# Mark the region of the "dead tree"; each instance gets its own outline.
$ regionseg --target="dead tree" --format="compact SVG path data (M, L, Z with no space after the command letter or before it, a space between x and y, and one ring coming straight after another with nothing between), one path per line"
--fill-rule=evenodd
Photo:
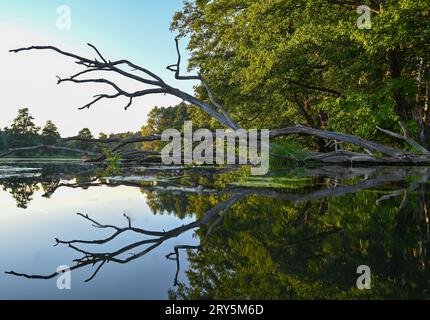
M133 103L134 99L152 94L170 94L198 107L209 115L217 120L229 129L236 130L240 128L215 98L206 80L199 74L195 76L184 76L180 74L181 57L178 38L175 42L178 59L176 63L166 68L175 73L175 78L179 80L196 80L201 82L206 89L210 102L206 102L169 85L159 76L147 69L127 60L110 61L105 58L95 46L88 44L95 52L98 58L86 58L57 48L53 46L34 46L10 50L15 53L33 50L49 50L54 51L64 56L74 59L76 63L86 68L68 78L58 78L58 84L65 82L71 82L80 84L91 83L104 84L115 90L113 94L99 94L94 96L94 100L79 109L89 108L96 103L104 99L115 99L124 96L130 100L125 107L126 111ZM416 154L363 139L355 136L337 132L331 132L298 125L293 127L272 130L270 134L271 138L294 134L311 136L330 141L347 143L363 148L367 153L360 153L343 150L326 153L311 154L304 160L331 163L339 163L404 164L430 163L430 152L408 136L407 131L403 126L404 136L379 128L382 132L404 140L420 153ZM134 137L123 139L84 139L77 137L62 139L62 141L76 140L99 143L118 143L111 149L111 153L115 153L126 145L134 143L160 140L161 136L155 135L146 137ZM100 78L82 78L99 72L115 74L127 79L140 83L145 88L141 90L132 92L123 89L116 83L104 77ZM141 158L143 154L146 158L147 154L142 153L131 154L127 157L128 161ZM102 154L90 160L96 162L105 160L106 156ZM273 155L280 157L291 159L291 156ZM373 154L372 152L382 154L382 157ZM127 67L133 70L127 71Z
M296 125L296 126L279 129L270 130L269 135L272 138L282 137L292 135L306 135L349 144L362 148L367 152L363 153L341 150L324 153L311 153L303 161L316 161L324 163L366 164L380 164L384 165L397 164L423 164L430 163L430 152L411 138L406 138L400 135L384 129L378 128L382 132L407 142L419 152L417 154L409 152L405 150L383 145L378 143L366 140L359 137L343 133L327 131ZM77 137L62 138L58 140L59 144L69 141L78 141L91 143L108 144L117 144L109 150L111 154L118 152L127 145L144 142L157 141L161 141L161 135L152 135L150 136L140 136L124 138L92 139ZM135 150L122 153L122 157L127 161L136 161L148 159L149 156L157 156L159 161L160 153L148 150ZM41 146L28 147L11 149L5 153L0 155L0 158L19 151L23 151L34 150L44 148L61 150L82 153L88 153L87 151L58 146L53 146L39 145ZM106 154L96 154L92 153L93 157L88 161L94 163L100 162L106 159ZM295 160L293 156L270 153L271 155L280 158L285 158L291 160ZM383 156L374 155L377 153Z
M341 142L356 146L364 149L366 153L353 152L345 150L341 150L324 153L313 153L308 155L304 161L317 161L325 163L345 163L349 164L356 163L382 164L386 165L393 164L411 164L430 163L430 158L429 151L410 138L401 138L403 140L407 142L419 152L418 154L412 153L405 150L383 145L378 143L366 140L359 137L343 133L321 130L299 125L280 129L270 130L269 134L270 138L284 137L291 135L302 135L311 136L333 141ZM127 145L135 143L161 140L161 135L153 135L151 136L132 137L123 139L119 138L109 139L86 139L75 137L62 139L62 141L68 141L77 140L92 143L117 143L117 145L111 149L112 154L116 152ZM104 160L106 156L102 155L91 160L91 161L96 162ZM291 156L284 156L271 153L271 155L278 157L291 159ZM142 153L156 155L148 150ZM400 138L397 134L390 132L390 135ZM387 133L390 131L377 128ZM135 154L139 157L139 153ZM374 155L381 154L382 156Z

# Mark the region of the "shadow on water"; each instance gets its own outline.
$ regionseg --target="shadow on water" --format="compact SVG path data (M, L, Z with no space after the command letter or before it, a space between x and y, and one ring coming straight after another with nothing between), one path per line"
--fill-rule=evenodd
M47 198L62 188L87 188L127 186L139 188L146 195L147 203L154 213L194 217L193 222L167 230L146 230L134 225L129 217L124 214L124 226L107 225L82 212L77 214L96 228L111 230L111 235L101 239L56 240L56 245L65 245L78 255L70 269L91 268L91 273L87 281L94 279L106 263L125 264L140 258L155 250L163 243L193 230L200 241L200 245L177 244L165 258L174 261L177 269L169 295L170 299L195 299L206 298L229 299L352 298L430 298L429 243L430 168L350 168L334 167L306 168L275 172L266 177L246 177L246 170L224 170L220 173L202 169L175 169L168 172L162 168L145 169L141 172L118 177L105 178L88 174L71 178L65 173L22 178L0 179L1 187L12 194L20 208L25 208L36 189L41 188ZM369 266L372 273L372 290L358 290L356 268L361 265ZM115 250L103 251L102 246L129 232L142 238ZM180 251L186 252L190 267L186 271L187 285L180 280ZM8 274L33 279L51 279L59 276L57 272L40 275L9 271Z

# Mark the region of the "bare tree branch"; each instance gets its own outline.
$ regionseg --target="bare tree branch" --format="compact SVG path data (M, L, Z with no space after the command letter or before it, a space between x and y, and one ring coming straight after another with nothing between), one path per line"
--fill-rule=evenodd
M102 61L86 58L60 49L53 46L33 46L10 50L10 52L17 53L34 50L49 50L54 51L64 56L75 59L77 64L85 66L87 69L80 72L66 79L59 79L58 84L67 81L77 83L104 83L109 85L116 90L117 94L105 94L97 95L95 99L80 109L90 108L94 104L103 99L114 99L123 96L129 98L129 103L125 106L126 111L133 103L133 98L142 97L146 95L163 93L172 95L198 107L227 127L235 130L239 128L231 118L222 108L218 111L205 102L185 92L166 84L160 77L147 69L139 66L127 60L110 61L105 58L95 46L88 44L97 54ZM155 87L134 92L129 92L120 88L117 84L107 79L85 79L79 80L78 77L95 71L110 71L120 75L128 79L134 80L142 84ZM169 66L169 70L174 71L178 80L187 80L192 79L197 80L201 80L199 76L193 77L184 77L180 76L180 66L181 59L178 41L176 38L176 47L178 54L178 61L176 65ZM127 66L133 69L133 71L141 71L145 76L138 75L124 70L119 67Z
M377 126L376 128L380 131L388 135L404 141L406 142L420 152L425 155L429 155L430 151L429 151L418 143L415 140L410 137L406 129L402 127L404 134L403 136L399 134L386 129L383 129Z
M167 69L175 73L175 78L178 80L199 80L204 86L208 94L209 99L215 108L220 111L220 112L229 122L229 127L236 130L239 128L236 122L232 121L228 114L225 110L222 105L218 103L214 97L212 92L208 83L200 74L196 76L181 76L180 71L181 59L181 55L179 45L179 39L175 37L175 42L177 55L178 59L176 64L168 66Z

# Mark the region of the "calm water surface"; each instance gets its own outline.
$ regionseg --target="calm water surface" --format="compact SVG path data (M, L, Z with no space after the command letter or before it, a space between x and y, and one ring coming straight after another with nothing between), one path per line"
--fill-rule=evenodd
M98 178L101 172L77 162L14 162L0 162L0 299L176 299L193 298L243 299L342 298L430 298L429 241L430 168L352 168L330 167L275 171L265 178L246 177L246 168L216 172L212 170L157 170L134 170L120 177ZM3 272L10 271L31 276L49 276L61 265L71 266L84 264L71 272L72 290L57 290L56 277L49 279L31 279ZM371 268L371 290L358 290L356 270L362 264ZM128 216L131 226L146 232L125 231L110 239L117 229L93 227L95 222L125 229L129 223ZM56 240L84 240L90 243L73 242L73 247L61 244L54 246ZM96 266L84 263L90 259L96 259ZM87 215L96 222L89 221L76 213ZM85 282L103 264L91 281ZM91 241L107 239L102 245Z

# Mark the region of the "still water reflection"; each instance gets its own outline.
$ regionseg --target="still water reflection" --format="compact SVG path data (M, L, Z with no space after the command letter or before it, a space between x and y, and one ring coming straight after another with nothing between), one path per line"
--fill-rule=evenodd
M273 172L265 178L247 177L247 169L217 171L197 169L134 169L120 177L101 178L96 169L76 163L4 163L0 164L0 298L77 299L176 299L203 298L235 299L348 298L430 298L429 247L429 232L430 168L349 168L333 167L298 169ZM72 290L57 290L55 270L61 265L72 266ZM361 265L369 265L372 275L371 290L358 290L356 269Z

